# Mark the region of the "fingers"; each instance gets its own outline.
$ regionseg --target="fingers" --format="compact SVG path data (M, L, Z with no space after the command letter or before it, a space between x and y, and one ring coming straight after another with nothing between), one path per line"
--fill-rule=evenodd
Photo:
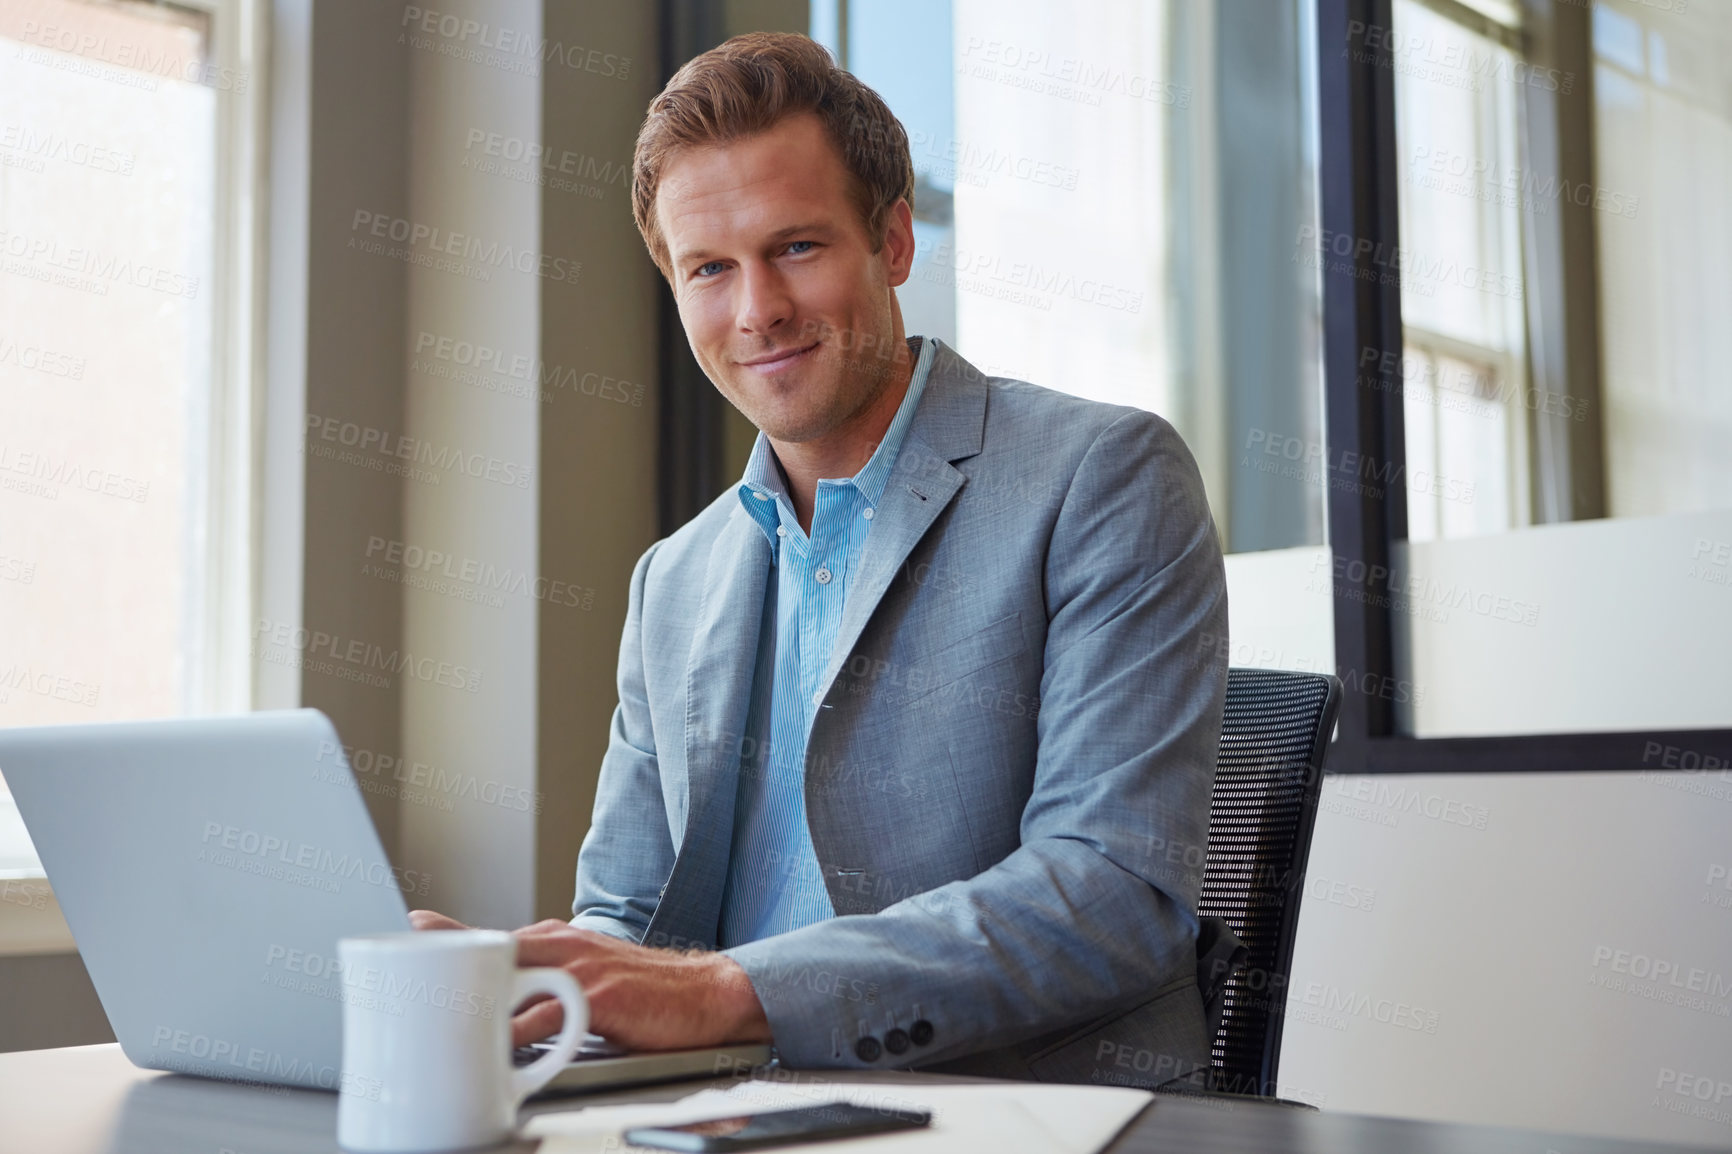
M613 957L642 948L591 930L574 928L563 922L544 922L516 931L518 946L517 962L520 967L563 966L584 958Z
M565 932L589 932L576 930L570 923L557 919L544 919L529 926L524 927L513 932L519 936L527 936L553 934Z
M417 931L430 930L459 930L470 929L467 925L445 915L429 910L414 910L409 913L409 918L412 928Z
M549 1038L556 1034L563 1025L564 1010L562 1004L555 998L535 1004L512 1019L512 1043L514 1047Z
M529 1008L549 1000L555 1000L552 995L545 993L535 993L526 998L513 1010L514 1016L523 1013Z
M562 967L582 956L584 943L571 938L535 937L518 937L517 963L520 968L543 967Z

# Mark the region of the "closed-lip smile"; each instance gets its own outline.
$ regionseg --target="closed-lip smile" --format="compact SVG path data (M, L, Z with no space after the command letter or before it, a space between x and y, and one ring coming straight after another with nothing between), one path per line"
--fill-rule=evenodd
M817 347L819 342L814 342L810 345L800 348L783 349L756 359L738 362L744 366L762 370L772 370L793 362Z

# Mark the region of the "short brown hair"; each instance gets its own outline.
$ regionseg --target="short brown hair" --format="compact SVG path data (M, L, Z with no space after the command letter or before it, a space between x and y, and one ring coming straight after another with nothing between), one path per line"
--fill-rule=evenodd
M914 175L906 131L875 91L836 65L826 49L808 37L796 33L756 32L739 35L687 62L653 101L636 140L633 173L633 216L652 257L671 282L671 259L654 212L662 171L669 157L680 148L724 144L769 130L790 115L816 113L849 174L852 195L875 252L882 247L891 207L900 199L913 206Z

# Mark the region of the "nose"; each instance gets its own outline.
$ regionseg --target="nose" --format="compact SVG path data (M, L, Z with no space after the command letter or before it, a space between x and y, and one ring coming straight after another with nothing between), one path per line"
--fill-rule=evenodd
M793 302L785 280L773 266L764 262L752 262L742 268L742 275L735 281L741 287L737 306L737 325L743 333L762 334L770 333L790 320L793 314Z

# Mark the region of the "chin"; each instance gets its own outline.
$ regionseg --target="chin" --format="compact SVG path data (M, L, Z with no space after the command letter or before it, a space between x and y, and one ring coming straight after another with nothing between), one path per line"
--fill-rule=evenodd
M802 381L789 381L772 390L760 386L738 391L729 399L749 422L772 439L785 443L799 443L824 435L840 423L840 414L835 412L835 397L831 396L828 408L811 404L814 386ZM734 398L744 398L744 404Z
M816 439L831 431L837 423L829 414L791 414L784 413L758 420L748 415L748 419L767 436L773 440L788 444L797 444Z

